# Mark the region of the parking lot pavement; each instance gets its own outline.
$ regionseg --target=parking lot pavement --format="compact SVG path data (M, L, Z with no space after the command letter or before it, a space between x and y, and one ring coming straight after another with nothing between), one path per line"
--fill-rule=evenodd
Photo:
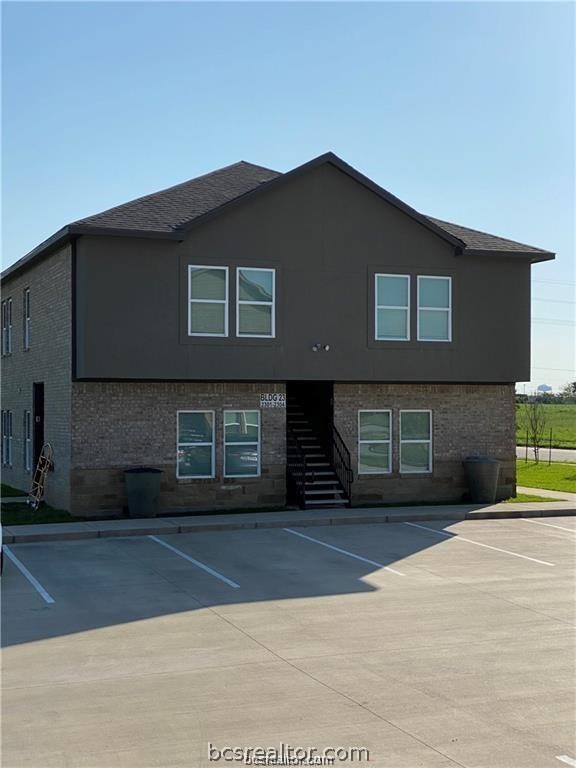
M371 765L386 768L540 768L576 764L574 733L574 556L576 552L576 518L551 518L334 526L243 530L11 545L3 577L3 768L209 767L208 747L273 747L368 748Z

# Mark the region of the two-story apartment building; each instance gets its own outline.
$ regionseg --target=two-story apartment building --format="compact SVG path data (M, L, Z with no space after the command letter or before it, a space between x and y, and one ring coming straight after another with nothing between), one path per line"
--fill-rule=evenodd
M329 152L283 175L244 161L65 226L2 274L2 457L4 482L25 489L42 443L49 440L54 450L54 467L47 482L46 501L79 515L120 514L125 506L124 469L144 465L162 469L161 506L166 511L280 506L288 500L314 505L460 500L466 492L462 463L467 456L480 454L501 459L500 497L509 496L515 489L514 382L530 378L530 264L555 258L550 252L422 215Z

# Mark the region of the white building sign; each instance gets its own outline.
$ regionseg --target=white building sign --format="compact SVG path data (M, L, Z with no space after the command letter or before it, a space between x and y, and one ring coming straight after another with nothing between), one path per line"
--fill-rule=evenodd
M261 393L260 396L260 408L286 408L286 395L283 393Z

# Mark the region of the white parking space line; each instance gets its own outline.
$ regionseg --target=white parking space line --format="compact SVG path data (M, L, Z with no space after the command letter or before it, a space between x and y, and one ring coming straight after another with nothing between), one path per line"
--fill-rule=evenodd
M549 566L554 566L556 564L534 558L514 552L471 540L457 534L443 532L433 528L414 523L404 522L405 525L418 528L452 540L458 540L496 551L544 565Z
M566 755L559 755L561 756L556 756L556 759L566 764L575 768L576 768L576 760Z
M521 521L523 522L537 524L548 527L553 528L560 530L569 532L576 535L576 528L571 529L566 527L556 525L542 522L530 519L522 518Z
M403 576L406 575L390 567L376 561L371 560L351 552L340 548L325 542L288 528L283 528L284 531L300 537L304 539L320 545L339 553L360 561L382 568L399 576Z
M225 583L229 586L236 589L240 588L240 585L200 561L193 558L180 550L165 542L153 535L149 535L148 538L176 554L218 579Z
M44 600L47 604L52 604L56 602L52 597L10 549L9 547L4 545L3 550L7 556L14 564L32 585Z

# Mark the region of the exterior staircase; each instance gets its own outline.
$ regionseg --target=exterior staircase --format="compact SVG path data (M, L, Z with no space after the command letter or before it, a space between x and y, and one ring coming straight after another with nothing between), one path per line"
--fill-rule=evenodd
M350 506L350 493L351 473L348 454L348 465L342 473L342 461L334 461L334 437L328 438L322 434L325 430L315 423L313 416L296 400L289 398L287 404L287 469L289 490L293 498L297 500L301 508L332 507L341 507ZM338 434L342 446L336 457L338 459L342 448L347 452L342 440Z

